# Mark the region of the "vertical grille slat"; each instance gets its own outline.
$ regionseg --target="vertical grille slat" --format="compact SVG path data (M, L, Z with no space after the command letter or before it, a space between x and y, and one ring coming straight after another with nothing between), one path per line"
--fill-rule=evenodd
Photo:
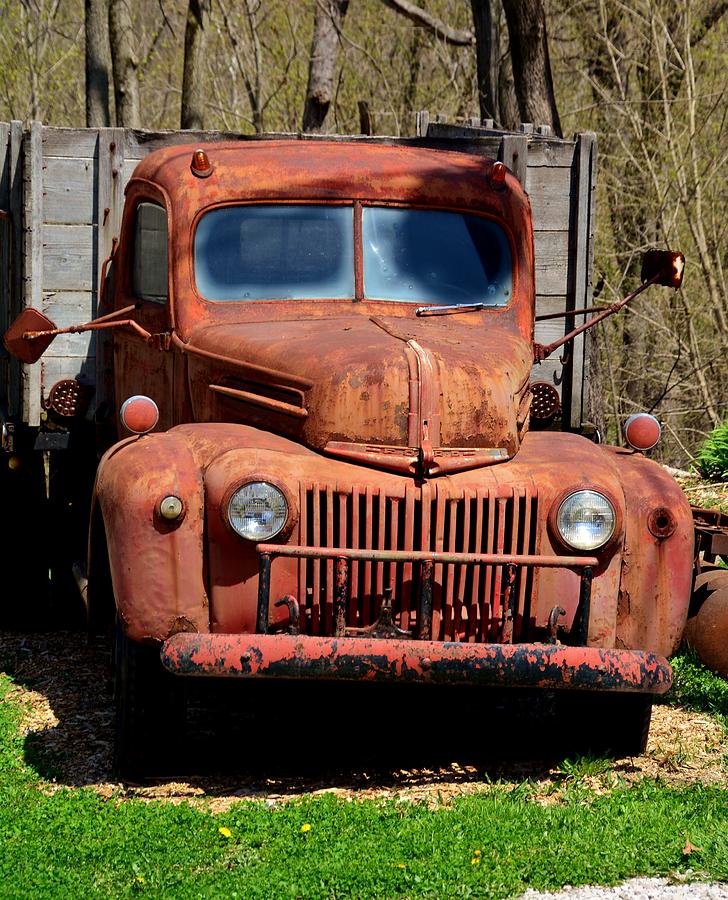
M359 549L536 554L537 491L529 485L489 490L481 488L454 489L446 479L417 486L409 482L400 496L390 496L382 487L358 485L347 491L339 485L312 482L301 486L300 538L303 545ZM509 640L503 633L505 611L502 603L507 567L450 563L435 565L431 639L478 642ZM417 599L419 595L419 565L408 563L351 561L346 625L365 628L376 620L384 590L391 585L393 596L393 613L399 627L414 632L417 627ZM315 560L298 561L299 597L302 627L307 633L333 635L335 561ZM517 568L513 585L513 640L528 640L533 569Z
M402 610L400 627L408 631L413 626L410 616L411 599L413 595L413 565L405 562L402 566L402 592L400 601ZM415 548L415 487L409 482L405 489L405 516L404 541L402 549L411 550Z

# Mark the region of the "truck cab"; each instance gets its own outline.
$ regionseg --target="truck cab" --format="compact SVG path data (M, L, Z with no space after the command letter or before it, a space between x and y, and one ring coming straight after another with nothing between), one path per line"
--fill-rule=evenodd
M693 536L690 508L672 478L639 453L596 445L580 435L532 428L530 375L534 360L534 253L529 199L513 175L493 159L417 148L275 141L176 147L148 155L128 183L121 239L113 260L104 310L119 315L133 306L138 329L112 330L115 405L157 403L157 428L114 445L100 462L94 498L105 532L117 616L126 652L151 644L167 671L183 676L427 681L615 693L642 710L634 725L622 724L634 746L644 741L651 697L671 684L666 657L678 646L686 618L691 584Z

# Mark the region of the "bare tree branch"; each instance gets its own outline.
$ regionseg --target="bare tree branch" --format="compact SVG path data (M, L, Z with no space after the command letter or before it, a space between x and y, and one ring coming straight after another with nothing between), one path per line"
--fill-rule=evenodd
M471 31L453 28L415 4L405 0L382 0L385 6L413 21L417 25L423 27L447 43L457 46L473 46L476 42L475 36Z

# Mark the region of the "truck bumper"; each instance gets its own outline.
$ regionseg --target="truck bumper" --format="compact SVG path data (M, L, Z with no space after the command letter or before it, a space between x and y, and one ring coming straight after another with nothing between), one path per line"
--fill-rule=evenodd
M353 637L330 638L289 635L178 633L167 640L161 647L162 664L171 672L178 675L255 678L287 678L321 680L377 681L468 684L497 687L525 687L549 689L579 689L662 694L672 685L672 670L665 659L649 652L542 644L474 644Z

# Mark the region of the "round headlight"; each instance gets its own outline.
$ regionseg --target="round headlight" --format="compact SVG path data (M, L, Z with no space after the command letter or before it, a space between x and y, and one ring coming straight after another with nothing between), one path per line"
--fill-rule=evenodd
M556 524L559 535L566 544L575 549L585 551L594 550L603 546L611 539L615 531L616 519L614 508L609 500L603 495L593 490L583 490L571 494L560 504L556 518Z
M249 540L259 542L274 537L284 528L289 516L288 504L282 491L272 484L265 482L250 482L239 488L232 496L228 505L228 519L233 529L241 536Z

